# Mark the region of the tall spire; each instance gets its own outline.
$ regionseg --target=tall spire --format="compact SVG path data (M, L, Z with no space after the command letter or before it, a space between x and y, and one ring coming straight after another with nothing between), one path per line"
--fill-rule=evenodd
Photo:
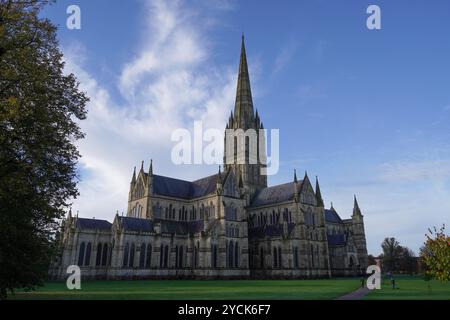
M236 120L239 127L243 129L248 129L250 125L254 123L254 118L252 97L251 90L245 46L244 39L244 35L242 35L241 53L240 58L239 72L237 84L236 100L235 105L234 115Z
M131 183L135 183L136 181L136 167L134 167L133 175L132 178Z
M296 169L294 169L294 182L297 183L298 181L296 171Z
M151 176L153 175L153 162L151 158L150 163L148 175Z
M354 202L353 215L361 215L361 211L358 204L357 199L355 194L354 196Z
M319 184L318 178L316 175L316 191L315 189L316 199L317 205L320 207L324 207L324 203L322 197Z

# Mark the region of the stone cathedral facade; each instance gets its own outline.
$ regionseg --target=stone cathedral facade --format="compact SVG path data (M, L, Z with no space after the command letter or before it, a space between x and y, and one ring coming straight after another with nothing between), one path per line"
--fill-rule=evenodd
M130 185L127 215L123 216L116 215L112 223L105 220L80 218L70 214L63 224L60 236L60 255L51 268L50 275L57 279L64 279L68 276L66 270L69 265L79 265L84 278L114 279L129 278L133 279L158 278L314 278L357 274L367 267L367 254L363 216L355 196L353 213L350 219L341 219L335 208L325 209L317 177L314 188L307 174L300 180L295 173L291 182L268 187L266 175L261 174L262 163L236 162L227 163L217 174L194 181L186 181L155 174L152 161L145 172L143 163L138 173L134 170ZM242 38L242 44L235 105L225 129L259 129L264 128L258 113L254 111L244 42Z

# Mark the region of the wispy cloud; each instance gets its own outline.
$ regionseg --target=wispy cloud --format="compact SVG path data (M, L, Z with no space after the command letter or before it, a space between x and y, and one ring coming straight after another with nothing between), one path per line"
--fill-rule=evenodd
M223 128L235 91L235 66L214 66L209 61L209 51L208 30L197 21L208 12L184 8L182 2L170 2L155 0L146 3L143 8L147 13L147 17L145 34L151 35L137 45L139 51L119 71L117 86L122 95L121 104L114 100L108 90L96 81L95 76L84 69L84 62L90 55L79 43L65 49L66 71L74 73L80 81L82 90L86 91L90 97L88 119L81 123L82 129L88 136L78 144L81 154L80 167L82 180L79 186L81 196L74 203L74 210L79 210L81 216L103 218L111 220L116 210L126 210L128 190L133 165L139 164L140 159L146 159L145 170L147 170L149 159L153 157L155 172L190 179L200 176L206 172L217 169L205 166L190 166L188 171L185 166L173 166L170 160L170 136L174 129L181 128L191 128L194 120L203 120L206 127Z
M277 74L281 72L291 61L295 54L298 48L298 43L293 39L291 39L287 44L283 46L283 47L277 56L274 62L272 73Z

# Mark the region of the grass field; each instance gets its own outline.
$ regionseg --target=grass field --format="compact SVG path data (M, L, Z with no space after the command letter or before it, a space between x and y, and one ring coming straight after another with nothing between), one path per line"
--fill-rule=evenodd
M82 290L69 291L63 282L51 282L42 287L30 292L18 291L10 299L150 299L154 300L163 299L252 299L256 300L271 299L334 299L360 288L359 278L346 279L306 280L236 280L232 281L172 280L124 281L88 281L82 282ZM393 290L389 280L383 281L381 290L373 290L364 299L443 299L450 300L450 283L445 284L438 281L432 281L428 283L419 277L400 277L396 277L398 289ZM431 290L427 287L430 283Z
M333 299L355 290L359 285L359 279L328 279L324 280L235 280L231 281L173 280L125 281L83 281L81 290L68 291L64 283L60 282L48 283L43 287L31 292L16 291L15 295L9 298L14 299L258 299Z
M421 277L405 276L395 276L397 289L392 289L391 283L389 279L384 279L380 290L373 290L364 298L370 300L427 300L431 299L435 300L439 299L450 300L450 283L445 283L433 280L428 282L423 280Z

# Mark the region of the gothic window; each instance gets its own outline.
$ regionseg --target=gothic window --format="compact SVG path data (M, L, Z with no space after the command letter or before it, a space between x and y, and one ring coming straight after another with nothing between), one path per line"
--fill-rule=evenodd
M130 267L134 267L134 263L135 251L135 246L133 242L131 245L130 254L129 268Z
M145 263L145 267L147 268L150 268L151 266L152 247L150 243L147 246L146 265Z
M102 249L102 245L100 242L97 246L96 257L96 266L100 266L101 264Z
M229 252L228 253L229 258L228 265L229 268L232 268L234 264L233 265L234 251L234 245L233 241L230 241L228 247Z
M178 268L179 261L178 258L179 260L178 250L178 246L176 246L175 249L175 268Z
M237 241L235 244L235 258L234 256L235 267L238 268L239 266L239 245Z
M165 246L161 245L160 250L160 268L164 267L163 266L164 256L164 247Z
M102 266L106 266L107 265L108 255L108 244L106 243L103 244L102 261Z
M264 250L262 246L260 249L260 267L263 268L264 268Z
M297 268L299 267L298 252L298 247L294 247L294 267Z
M194 266L197 268L199 264L199 243L198 241L194 248Z
M212 268L217 268L217 245L213 244L212 247L212 260L211 262Z
M85 244L83 241L80 245L79 254L78 262L78 266L83 266L84 262L85 248Z
M90 265L91 249L91 243L89 242L86 247L86 254L84 264L85 266L89 266Z
M140 249L139 267L140 268L144 268L145 264L145 255L146 247L145 243L142 243Z
M170 246L166 245L164 251L164 268L168 268L169 262L169 247Z
M312 244L311 243L310 248L311 262L313 268L315 266L314 255L314 249Z
M178 261L179 265L179 268L183 268L183 246L180 246L179 251L179 257Z
M129 245L130 244L126 243L124 251L123 260L123 267L127 267L128 266L129 250Z
M282 254L281 247L278 247L278 267L281 268L282 268Z
M273 249L273 267L276 268L278 267L278 258L277 249L275 246Z

